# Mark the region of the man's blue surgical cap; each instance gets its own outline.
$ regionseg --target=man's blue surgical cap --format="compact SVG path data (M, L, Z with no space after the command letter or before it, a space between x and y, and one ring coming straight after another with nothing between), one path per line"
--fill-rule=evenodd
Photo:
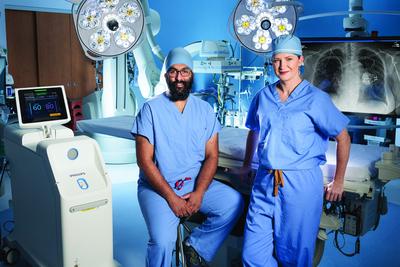
M191 69L193 69L193 61L191 56L189 52L183 48L179 47L171 50L168 54L165 60L165 69L168 70L172 65L177 64L184 64Z
M273 40L272 47L272 54L275 55L281 53L296 54L294 55L302 56L302 48L301 43L299 38L293 35L282 35Z

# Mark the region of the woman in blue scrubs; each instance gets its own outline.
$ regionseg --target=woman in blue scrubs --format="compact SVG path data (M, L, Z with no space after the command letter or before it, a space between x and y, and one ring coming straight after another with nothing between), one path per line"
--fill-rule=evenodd
M274 72L279 79L276 83L267 86L258 92L254 98L249 109L246 125L250 130L247 138L246 155L241 172L245 173L250 170L252 158L256 148L259 159L259 167L253 185L245 229L243 253L243 266L312 266L312 262L322 209L324 190L327 201L338 201L342 198L345 171L349 155L350 138L346 129L349 120L333 104L328 94L317 88L301 77L299 69L304 60L300 40L295 36L284 35L274 39L272 55ZM337 140L337 163L334 179L324 187L322 173L320 168L326 161L325 153L327 149L329 136Z

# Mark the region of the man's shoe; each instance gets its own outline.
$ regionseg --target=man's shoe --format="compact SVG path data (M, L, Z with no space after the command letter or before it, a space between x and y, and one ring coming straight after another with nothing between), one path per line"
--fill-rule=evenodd
M186 243L184 241L183 243L183 248L184 254L186 261L187 267L209 267L207 263L196 251L192 246L184 244Z

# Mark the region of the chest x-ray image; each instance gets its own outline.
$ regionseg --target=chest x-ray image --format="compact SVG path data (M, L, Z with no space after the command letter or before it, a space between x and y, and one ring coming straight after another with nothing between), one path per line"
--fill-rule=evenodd
M304 42L304 53L305 59L304 78L308 80L316 86L330 94L334 102L340 110L346 112L400 115L400 43L379 41L361 42L352 40L351 42Z

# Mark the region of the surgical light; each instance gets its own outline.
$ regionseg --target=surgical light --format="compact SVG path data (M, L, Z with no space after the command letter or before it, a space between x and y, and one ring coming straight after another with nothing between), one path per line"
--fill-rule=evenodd
M140 41L144 30L144 12L140 2L137 0L83 0L73 5L73 16L75 25L75 29L82 47L86 55L93 60L101 60L107 58L114 57L125 53L135 48Z
M299 10L302 6L299 2L287 0L240 0L235 9L231 18L233 21L233 27L236 39L245 47L250 50L259 53L265 53L270 51L272 40L281 35L293 33L295 29Z

